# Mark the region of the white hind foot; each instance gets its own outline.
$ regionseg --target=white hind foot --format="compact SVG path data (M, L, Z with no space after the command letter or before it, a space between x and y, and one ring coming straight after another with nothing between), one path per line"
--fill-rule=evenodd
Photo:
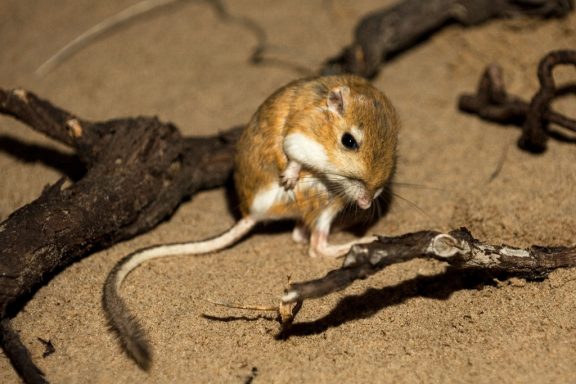
M319 231L314 231L310 237L311 241L309 252L310 257L319 257L338 258L347 254L353 245L369 243L377 239L377 236L369 236L358 239L342 244L328 244L328 233Z
M310 232L304 223L300 222L297 222L292 232L292 238L294 242L302 244L305 244L309 242Z

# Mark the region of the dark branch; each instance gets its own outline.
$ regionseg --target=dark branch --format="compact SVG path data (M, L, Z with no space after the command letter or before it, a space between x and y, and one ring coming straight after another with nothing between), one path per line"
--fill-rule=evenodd
M446 25L455 22L467 26L476 25L495 18L514 17L523 15L546 18L564 16L574 8L574 0L431 0L427 1L413 0L404 0L394 6L368 14L357 24L354 42L335 57L326 62L321 72L325 74L351 73L370 78L376 75L380 63L422 41Z
M354 246L345 258L341 268L331 271L322 278L305 282L293 283L281 299L285 303L291 303L313 298L318 298L343 289L359 279L363 279L384 269L390 265L418 258L431 258L446 262L452 266L462 269L484 269L524 275L528 277L540 277L557 268L576 266L576 247L545 247L535 246L525 249L504 245L491 245L475 239L467 229L462 228L446 234L433 231L423 231L395 237L382 237L372 243Z
M7 220L0 224L0 317L6 321L41 284L45 284L57 271L95 251L149 230L170 216L182 201L200 190L223 185L231 174L235 144L241 129L237 128L216 136L201 138L182 138L176 127L155 118L140 117L97 122L84 121L24 90L6 91L0 89L0 112L14 117L32 128L74 148L80 160L87 170L83 177L67 187L63 178L45 190L38 199L12 213ZM22 377L33 367L28 354L14 352L14 346L20 342L10 335L8 323L4 323L2 338L4 350Z
M42 384L47 383L43 372L35 366L26 347L23 345L17 332L12 329L9 319L2 319L0 322L0 342L5 353L15 369L25 383Z

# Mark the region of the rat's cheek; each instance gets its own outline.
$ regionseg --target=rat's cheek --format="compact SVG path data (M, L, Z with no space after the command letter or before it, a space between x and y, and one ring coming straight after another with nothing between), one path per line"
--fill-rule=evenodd
M284 138L283 147L288 158L298 162L309 168L320 170L329 168L329 163L328 156L323 145L309 137L301 133L291 133Z

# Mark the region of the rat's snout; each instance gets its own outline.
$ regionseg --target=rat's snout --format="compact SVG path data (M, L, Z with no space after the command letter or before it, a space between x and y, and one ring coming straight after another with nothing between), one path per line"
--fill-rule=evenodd
M382 193L384 188L381 187L376 190L373 194L368 191L367 189L362 189L362 190L356 200L357 205L362 209L367 209L371 207L372 203L372 201L377 199Z
M369 186L364 182L357 179L348 179L345 185L345 189L348 193L350 200L355 202L358 207L364 210L369 209L372 205L373 200L377 198L382 192L382 187L375 191Z
M367 209L371 207L372 202L372 198L368 192L364 191L357 199L356 201L358 205L361 209Z

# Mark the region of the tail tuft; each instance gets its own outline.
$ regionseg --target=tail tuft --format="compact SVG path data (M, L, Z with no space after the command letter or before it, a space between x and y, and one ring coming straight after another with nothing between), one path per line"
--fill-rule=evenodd
M118 335L118 339L123 349L136 363L140 368L146 371L150 369L152 361L152 354L150 345L145 331L135 317L130 315L123 324L114 324L109 320L110 328Z
M236 242L249 232L254 226L256 221L250 217L245 217L227 231L216 237L202 241L161 245L139 250L122 258L115 266L107 277L104 287L102 299L104 311L111 329L115 332L122 347L129 357L133 359L141 369L146 371L150 369L152 358L151 349L143 327L131 313L118 292L123 280L132 270L145 261L161 257L183 254L199 254L213 252L228 247Z
M108 321L109 327L117 336L120 344L129 357L133 359L140 368L147 371L151 368L152 356L151 348L144 329L134 316L130 312L125 303L119 295L115 287L119 271L123 264L122 261L112 270L107 279L104 288L102 300L105 313ZM126 257L125 260L130 260Z

